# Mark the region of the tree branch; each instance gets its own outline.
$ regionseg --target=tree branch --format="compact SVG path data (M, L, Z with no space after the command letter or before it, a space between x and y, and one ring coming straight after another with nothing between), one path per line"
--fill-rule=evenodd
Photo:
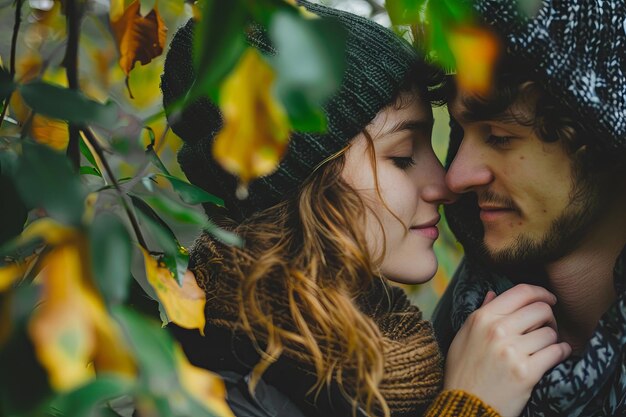
M69 88L75 90L79 90L78 75L78 51L79 43L80 21L81 16L75 0L66 0L66 10L68 33L68 40L64 62ZM78 170L80 166L80 151L79 147L80 135L80 129L74 124L68 124L69 137L69 141L67 149L67 155L71 161L75 169Z
M16 5L15 18L12 37L11 43L10 62L10 74L13 81L15 77L16 67L16 59L17 39L21 22L21 12L23 0L16 0ZM1 127L6 115L9 104L12 94L12 93L6 97L2 111L0 115L0 127Z
M116 179L113 172L106 159L102 148L95 137L94 133L88 128L86 127L81 129L83 134L98 156L102 163L103 167L120 198L135 233L138 242L146 251L150 252L140 229L138 222L125 197L124 193Z

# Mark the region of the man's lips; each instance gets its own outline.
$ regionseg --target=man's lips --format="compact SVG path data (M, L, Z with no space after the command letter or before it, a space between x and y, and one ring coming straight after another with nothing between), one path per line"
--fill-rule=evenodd
M480 211L480 217L483 222L487 222L499 220L503 217L517 212L514 208L503 206L483 205L479 205Z

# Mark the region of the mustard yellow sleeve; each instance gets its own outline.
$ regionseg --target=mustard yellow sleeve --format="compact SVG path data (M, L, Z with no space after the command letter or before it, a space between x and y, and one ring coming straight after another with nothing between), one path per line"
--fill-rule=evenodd
M445 390L439 394L425 413L424 417L501 417L499 413L492 408L477 397L461 390Z

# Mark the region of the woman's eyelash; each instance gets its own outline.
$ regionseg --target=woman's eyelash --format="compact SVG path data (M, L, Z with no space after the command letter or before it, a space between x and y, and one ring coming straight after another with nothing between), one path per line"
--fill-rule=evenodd
M411 156L409 157L392 157L391 159L395 166L403 170L407 169L410 167L415 165L415 161L413 157Z
M502 136L488 135L490 136L486 139L486 143L487 143L494 146L503 146L507 145L511 142L512 138L513 137L507 136Z

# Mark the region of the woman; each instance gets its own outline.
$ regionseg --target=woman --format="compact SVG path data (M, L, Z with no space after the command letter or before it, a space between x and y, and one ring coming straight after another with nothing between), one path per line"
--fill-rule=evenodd
M420 311L410 303L402 290L389 284L388 280L410 283L426 282L436 272L437 262L432 246L437 236L438 206L455 198L444 186L443 171L430 146L432 119L429 90L441 77L424 64L410 46L383 27L357 16L301 1L310 12L339 21L348 31L345 74L341 88L324 106L330 124L326 134L293 133L287 154L275 173L251 183L247 200L235 198L236 180L220 168L211 155L212 142L222 123L218 109L206 100L190 107L171 126L185 142L178 159L190 181L225 199L227 211L206 210L213 219L244 238L244 249L224 246L204 233L194 245L190 267L207 296L205 338L181 329L174 329L193 363L220 373L228 384L229 402L236 416L363 416L514 415L521 410L533 385L545 371L569 354L566 345L556 343L556 333L548 327L554 322L549 306L555 298L544 289L527 286L515 288L492 301L492 294L459 334L450 353L444 382L440 355L430 324L422 319ZM192 55L192 22L177 33L168 52L162 84L165 106L182 96L193 85ZM266 53L276 53L260 30L249 35L249 43Z

